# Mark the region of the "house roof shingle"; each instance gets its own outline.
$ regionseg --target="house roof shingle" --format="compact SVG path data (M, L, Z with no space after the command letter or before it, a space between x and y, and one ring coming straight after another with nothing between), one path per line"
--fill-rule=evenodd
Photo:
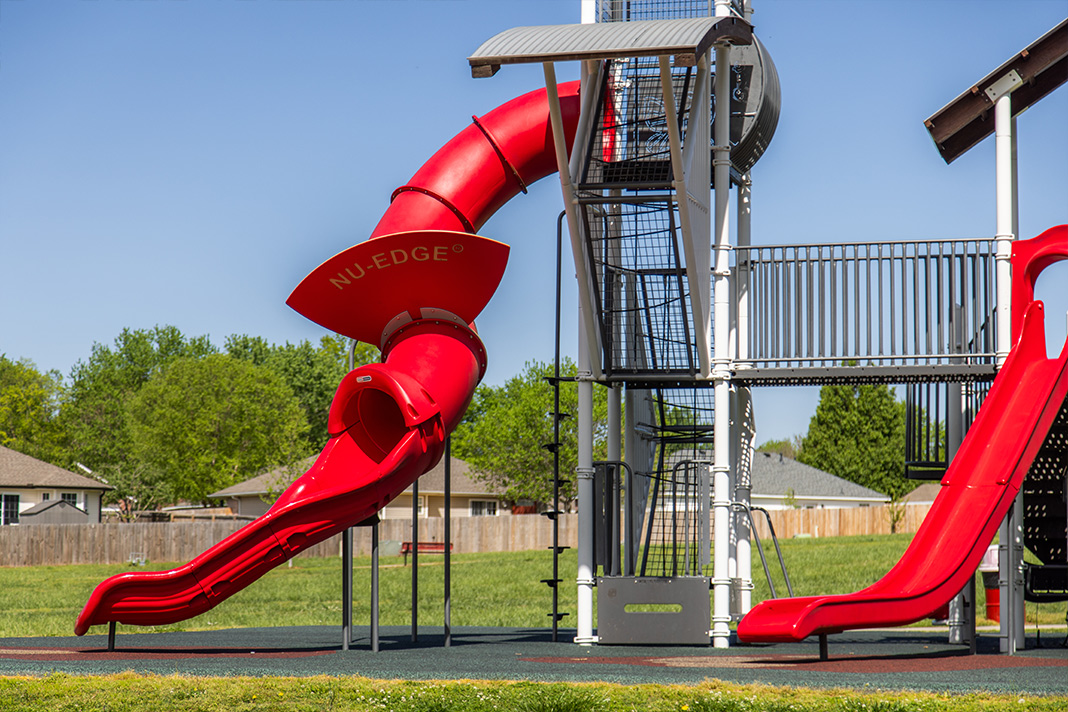
M113 487L58 467L8 448L0 446L0 486L24 488L55 488L78 489L111 490Z
M921 503L932 503L935 499L941 490L941 482L928 482L918 486L900 500L904 503L916 504Z
M889 501L886 495L777 453L758 451L753 454L751 470L751 492L753 497L784 497L790 489L796 497L808 499L824 499L847 500L875 503ZM693 453L682 452L669 459L669 465L682 459L693 459ZM711 462L711 451L699 455Z
M792 488L796 497L809 497L881 501L890 499L884 494L776 453L758 451L754 453L751 471L751 490L754 495L768 495L772 496L785 495L787 488Z
M210 494L210 498L222 498L246 496L261 496L280 492L314 463L314 458L309 458L290 468L278 468ZM473 478L470 465L466 462L454 457L451 461L451 492L455 495L483 495L496 497L500 494L484 483ZM420 494L444 494L444 458L433 469L419 478Z

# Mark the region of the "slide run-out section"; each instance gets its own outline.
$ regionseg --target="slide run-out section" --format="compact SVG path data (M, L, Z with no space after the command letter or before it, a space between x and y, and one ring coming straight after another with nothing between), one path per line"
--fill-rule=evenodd
M941 491L900 562L878 582L856 593L767 600L756 606L739 622L737 633L742 642L781 642L802 640L811 635L836 633L851 629L904 625L926 618L957 594L970 579L1022 486L1023 480L1059 413L1065 408L1068 391L1068 343L1057 358L1047 359L1043 303L1034 300L1034 283L1042 269L1057 260L1068 259L1068 226L1058 226L1031 240L1014 243L1012 324L1014 345L957 454L943 478Z
M546 90L538 90L516 98L478 119L436 153L395 196L369 240L328 259L304 279L287 301L295 310L335 332L382 347L382 363L365 365L349 373L338 387L329 414L329 440L312 467L289 487L269 511L184 566L168 571L125 573L106 579L93 592L76 622L75 633L82 636L94 625L116 622L139 625L168 625L205 612L303 550L371 517L440 460L446 438L460 421L486 368L485 350L472 325L503 277L508 247L474 234L497 209L532 183L557 170ZM558 86L568 144L572 141L579 114L578 81Z

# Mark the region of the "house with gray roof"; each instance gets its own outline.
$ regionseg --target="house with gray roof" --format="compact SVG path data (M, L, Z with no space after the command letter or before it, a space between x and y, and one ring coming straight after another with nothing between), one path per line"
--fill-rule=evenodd
M21 514L32 508L57 500L64 501L85 513L87 522L99 522L101 518L101 500L103 493L114 488L106 484L77 474L0 445L0 525L15 525L20 523Z
M941 490L941 484L938 480L931 482L926 482L918 486L901 499L902 503L908 505L931 505L934 501Z
M234 514L256 516L265 513L281 492L313 463L315 459L310 459L290 468L280 468L260 475L209 495L212 499L222 499ZM452 517L481 516L495 516L510 513L499 491L473 478L469 464L457 458L451 458L450 513ZM418 512L420 518L445 516L444 458L433 468L418 480ZM378 514L382 518L410 519L412 515L413 488L409 487Z
M777 453L756 451L753 456L751 468L751 505L769 510L797 508L844 508L882 505L889 501L889 497L881 493ZM682 451L666 458L666 470L670 471L686 462L711 468L712 453ZM688 475L675 474L676 484L684 477L696 477L692 472ZM708 482L712 479L709 471Z
M313 456L293 465L274 469L210 494L208 498L223 500L223 504L235 515L257 517L265 513L282 492L314 463L315 459Z
M769 509L808 508L837 508L871 506L884 504L889 501L889 496L776 453L758 451L754 453L751 471L751 504Z

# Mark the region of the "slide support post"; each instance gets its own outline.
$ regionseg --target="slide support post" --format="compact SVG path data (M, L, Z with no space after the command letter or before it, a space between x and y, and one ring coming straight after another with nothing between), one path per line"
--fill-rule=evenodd
M714 354L712 376L714 383L714 424L713 505L714 537L712 639L715 648L729 648L730 628L731 499L732 495L730 444L731 362L729 351L730 316L729 285L729 238L730 142L729 127L730 113L717 106L714 127L713 165L715 193L715 238L713 275L714 299ZM730 47L726 44L716 45L715 94L717 98L730 96ZM729 7L716 2L717 15L729 13Z
M1011 348L1011 262L1012 244L1016 238L1017 222L1016 137L1012 109L1011 88L995 98L996 219L997 223L996 241L997 337L996 355L999 366L1003 363ZM1018 496L999 531L1000 644L1000 652L1012 655L1024 646L1024 612L1022 558L1022 498Z

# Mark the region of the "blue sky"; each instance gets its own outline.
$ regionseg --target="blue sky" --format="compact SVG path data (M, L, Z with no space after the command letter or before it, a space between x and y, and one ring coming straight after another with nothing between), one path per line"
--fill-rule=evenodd
M579 0L0 0L0 353L65 373L98 342L110 343L122 328L173 324L189 335L208 334L219 345L229 333L259 334L274 342L316 340L325 332L284 305L285 298L304 275L326 258L366 238L398 186L475 115L542 84L540 67L506 67L493 79L472 80L465 59L484 39L512 26L578 22ZM1068 15L1066 0L756 1L755 28L779 68L784 107L775 139L754 171L754 243L782 243L985 236L995 232L993 139L946 167L921 121ZM550 177L504 207L481 231L512 246L511 263L499 292L478 322L490 354L489 383L501 383L531 359L552 359L555 218L561 208L559 182ZM1026 237L1068 220L1068 89L1063 87L1019 118L1021 234ZM761 389L757 394L759 440L803 434L816 402L815 389ZM1053 316L1052 339L1064 340L1068 269L1039 285ZM565 318L565 352L575 354L575 319ZM560 78L576 76L577 67L560 67Z

